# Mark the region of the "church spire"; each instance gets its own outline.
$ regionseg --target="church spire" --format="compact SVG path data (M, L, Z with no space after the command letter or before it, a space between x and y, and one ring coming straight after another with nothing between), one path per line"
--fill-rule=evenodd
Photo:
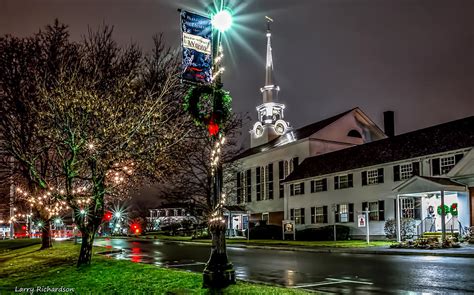
M271 33L270 24L274 21L270 17L266 16L267 24L267 30L266 34L267 40L266 63L265 74L265 86L261 88L261 90L263 97L263 103L273 102L272 101L277 98L277 94L280 88L274 84L273 77L273 61L271 43Z
M284 134L291 129L288 122L284 121L284 112L285 106L282 104L277 102L277 95L280 89L275 84L273 77L273 62L271 42L271 31L270 26L273 21L270 17L266 16L267 26L266 36L267 38L267 44L265 72L265 85L260 89L263 97L263 103L256 107L258 117L258 121L254 125L251 131L251 147L262 145Z

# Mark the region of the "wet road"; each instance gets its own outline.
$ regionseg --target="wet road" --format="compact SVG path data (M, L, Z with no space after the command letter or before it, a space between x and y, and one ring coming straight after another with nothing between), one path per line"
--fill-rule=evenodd
M238 279L272 283L296 288L333 293L362 294L378 294L382 293L405 294L409 292L426 293L461 293L474 294L474 258L462 258L427 256L369 255L362 254L326 253L317 253L240 248L228 246L228 255L233 264ZM203 270L210 253L210 247L205 245L195 245L171 242L153 241L131 241L123 239L106 239L95 242L98 246L105 246L110 249L123 249L122 253L110 255L118 259L128 259L132 261L153 264L164 267L177 268L199 272Z

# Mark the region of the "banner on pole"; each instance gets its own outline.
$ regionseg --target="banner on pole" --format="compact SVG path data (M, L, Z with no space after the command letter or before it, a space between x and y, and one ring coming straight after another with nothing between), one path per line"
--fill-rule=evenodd
M182 42L182 61L181 78L186 81L201 84L210 84L212 75L212 26L210 18L197 14L183 10L180 14L181 18Z

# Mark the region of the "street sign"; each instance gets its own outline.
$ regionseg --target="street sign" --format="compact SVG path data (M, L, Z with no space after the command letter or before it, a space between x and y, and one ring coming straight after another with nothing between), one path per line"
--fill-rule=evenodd
M359 214L358 217L358 227L366 227L366 218L365 214Z

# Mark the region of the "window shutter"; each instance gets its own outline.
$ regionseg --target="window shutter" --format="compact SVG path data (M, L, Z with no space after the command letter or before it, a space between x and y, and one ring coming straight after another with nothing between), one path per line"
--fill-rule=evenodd
M339 189L339 176L335 176L334 179L334 188L335 190Z
M362 202L362 211L364 211L368 206L368 202Z
M291 160L293 160L293 171L296 169L299 164L299 157L295 157Z
M393 173L394 181L400 181L400 165L397 165L393 166Z
M340 221L340 213L339 215L340 209L340 205L336 205L335 220L336 223L339 223Z
M237 185L236 183L237 187L237 204L240 204L241 202L242 189L241 180L241 172L237 172Z
M413 162L412 165L412 175L420 175L420 162Z
M415 203L414 216L416 220L421 220L422 218L421 214L422 212L422 199L421 197L419 198L415 198Z
M455 157L455 164L456 164L462 159L464 155L462 154L456 154Z
M294 209L290 209L290 220L294 220Z
M300 191L301 193L300 192L301 195L305 194L305 182L301 182L300 185Z
M363 171L362 173L361 171L362 182L362 186L366 186L367 184L367 171Z
M268 197L269 199L273 199L274 192L273 191L274 184L273 179L274 181L273 172L273 163L270 163L268 166L268 181L267 179L268 187Z
M247 202L251 202L252 200L251 193L252 195L252 187L251 182L252 184L251 177L251 169L249 169L246 171L247 185Z
M328 206L323 206L323 223L328 223Z
M313 193L315 192L315 182L313 179L310 183L310 192Z
M294 184L291 184L290 187L290 196L294 196Z
M432 175L435 176L440 175L440 159L438 158L436 158L431 160L432 170Z
M348 187L353 187L353 174L351 173L352 174L348 174Z
M351 203L349 205L349 222L354 222L354 205L355 204Z
M315 207L311 207L310 210L311 210L310 215L311 213L311 224L314 224L316 220L315 213Z
M322 180L323 184L323 191L327 191L327 178L325 178Z
M362 180L362 185L367 185L367 171L363 171L361 172Z
M284 161L279 161L279 178L280 180L285 178L284 175Z
M378 183L384 183L384 168L379 168L378 171Z
M385 220L384 213L384 202L385 201L381 200L378 202L379 216L379 221L383 221Z
M301 216L301 224L305 224L305 208L301 208L300 210Z

